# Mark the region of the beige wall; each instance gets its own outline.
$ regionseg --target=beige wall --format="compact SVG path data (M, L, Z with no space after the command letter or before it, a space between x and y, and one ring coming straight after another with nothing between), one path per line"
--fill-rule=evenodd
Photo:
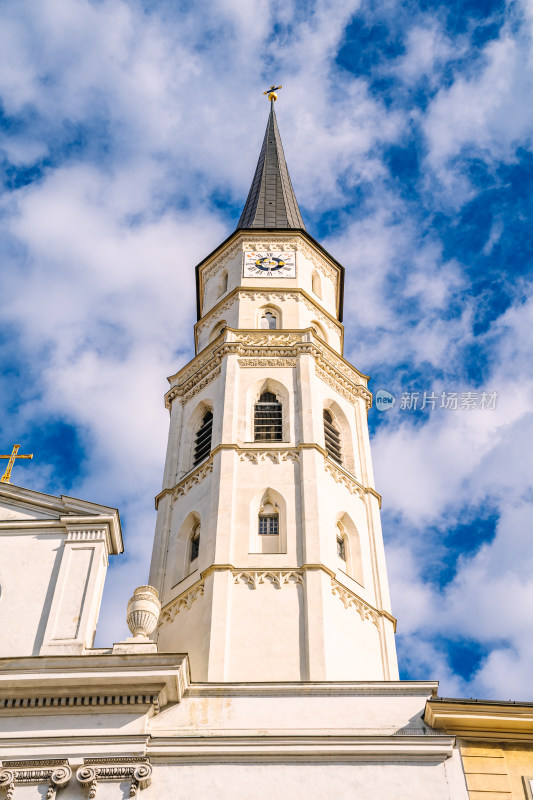
M523 777L528 776L533 779L533 745L510 742L488 742L460 739L460 748L470 800L523 800L526 796Z

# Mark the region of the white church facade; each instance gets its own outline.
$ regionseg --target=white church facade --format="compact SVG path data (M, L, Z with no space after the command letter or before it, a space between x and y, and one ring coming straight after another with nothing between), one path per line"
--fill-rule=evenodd
M343 358L343 267L306 232L287 170L273 100L255 176L236 231L196 267L198 311L194 358L171 378L166 397L170 426L162 490L156 498L157 518L149 584L137 589L128 607L129 639L106 648L92 648L108 560L124 549L117 510L68 497L53 497L1 482L0 486L0 800L101 798L270 800L279 797L421 800L466 800L468 795L455 737L424 722L426 702L437 695L437 682L400 681L380 521L380 497L374 485L367 420L371 399L366 377Z

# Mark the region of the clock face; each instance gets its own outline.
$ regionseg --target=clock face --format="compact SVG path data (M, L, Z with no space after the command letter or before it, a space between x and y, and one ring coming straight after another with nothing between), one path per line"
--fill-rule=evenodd
M295 255L294 251L279 252L252 252L248 251L244 253L243 274L244 277L277 277L294 278L296 274L295 267Z

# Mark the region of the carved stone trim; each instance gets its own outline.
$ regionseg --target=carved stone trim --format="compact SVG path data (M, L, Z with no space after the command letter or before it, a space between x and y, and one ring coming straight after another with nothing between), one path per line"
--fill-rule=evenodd
M107 539L107 529L103 528L99 529L82 529L78 530L74 529L69 529L67 534L66 541L69 542L75 541L79 542L88 541L101 541Z
M257 332L251 332L241 333L236 331L233 335L235 340L247 345L253 345L257 346L259 344L271 346L278 345L291 346L299 342L303 341L306 334L298 332L283 333L279 332L275 333L258 329Z
M150 785L152 772L152 767L147 758L130 758L110 759L85 759L83 765L77 769L76 776L78 782L89 789L88 796L90 800L95 797L98 781L109 781L120 782L130 780L129 797L136 797L139 789L143 789Z
M300 458L300 452L296 449L253 449L237 449L240 462L248 462L256 464L270 462L276 464L289 461L295 462L299 462Z
M213 380L220 375L222 359L227 355L236 355L240 358L283 359L297 359L300 355L309 354L315 359L316 374L336 391L352 403L356 397L362 396L368 409L372 404L372 395L364 384L354 382L367 379L359 373L318 340L308 341L308 332L286 334L294 339L293 344L278 343L272 335L270 341L267 333L262 331L248 331L241 333L237 331L228 331L232 338L217 344L216 349L209 348L207 353L199 355L187 369L173 377L180 381L170 389L165 396L166 405L169 409L173 400L178 396L182 403L186 403Z
M362 621L370 620L379 630L379 622L380 616L379 612L359 597L354 593L339 584L336 580L332 579L331 584L332 594L340 599L346 609L353 607L359 614Z
M356 385L346 380L342 380L342 376L337 372L333 374L333 369L329 367L322 359L318 359L314 369L317 376L351 403L353 403L356 397L362 397L365 401L366 408L370 409L372 402L372 396L369 390L360 385Z
M65 759L53 760L23 761L4 761L0 773L0 787L7 788L6 800L10 800L14 796L16 784L40 784L45 783L49 784L45 800L53 800L58 789L67 785L72 775L72 771Z
M357 494L362 499L364 499L365 489L357 481L326 458L324 460L324 468L326 472L332 476L336 483L344 485L352 495Z
M248 584L253 589L257 589L257 585L269 583L279 590L282 586L299 584L303 585L303 571L299 570L283 569L278 570L232 570L235 585L240 582Z
M271 359L265 358L246 358L242 359L238 359L238 365L244 368L263 367L288 367L292 368L296 366L297 362L296 359L284 358L275 358Z
M225 251L219 258L214 260L210 265L201 269L202 280L204 285L209 279L214 274L220 269L224 267L235 254L237 252L242 249L243 245L242 240L238 240L235 244Z
M166 606L161 613L159 620L159 627L165 622L172 622L180 611L189 609L196 599L204 595L205 581L203 579Z
M183 479L174 489L172 493L174 499L187 494L190 489L201 482L206 476L212 472L213 468L213 461L212 458L195 469L195 471Z

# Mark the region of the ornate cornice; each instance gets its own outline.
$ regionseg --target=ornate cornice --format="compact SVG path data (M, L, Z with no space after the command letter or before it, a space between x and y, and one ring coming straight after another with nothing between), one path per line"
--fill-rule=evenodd
M241 359L296 359L302 355L311 355L315 360L316 375L351 402L357 397L362 397L368 409L372 404L372 396L366 385L367 377L363 375L338 355L315 335L311 328L303 330L292 330L285 333L276 333L258 330L239 330L227 328L222 335L188 365L171 379L174 383L165 396L166 407L170 409L173 400L178 397L184 404L220 375L222 359L227 355L236 355ZM289 365L280 361L279 366Z
M214 457L217 453L223 450L232 450L238 455L239 461L256 464L265 463L278 464L289 461L298 463L300 459L300 454L303 450L310 449L317 450L324 458L324 469L336 482L345 486L351 494L356 494L363 498L365 494L370 494L376 497L381 506L381 496L374 488L365 486L357 481L350 473L330 460L325 449L316 443L306 443L297 445L293 447L259 447L255 444L245 447L234 444L223 443L213 449L209 458L189 473L173 487L164 489L155 498L156 510L162 497L170 494L174 500L188 493L191 488L201 483L203 479L213 471Z
M308 563L300 567L267 569L261 568L237 568L231 564L214 564L203 572L200 579L167 604L162 610L159 619L159 627L165 622L172 622L180 611L190 608L196 599L204 595L206 577L215 572L230 572L234 584L245 583L255 590L259 585L268 583L278 589L288 585L303 584L305 573L311 571L322 571L330 578L332 594L340 599L346 608L355 608L363 621L369 620L379 627L380 616L392 622L395 628L396 620L389 612L375 608L337 580L334 572L324 565L319 563Z

